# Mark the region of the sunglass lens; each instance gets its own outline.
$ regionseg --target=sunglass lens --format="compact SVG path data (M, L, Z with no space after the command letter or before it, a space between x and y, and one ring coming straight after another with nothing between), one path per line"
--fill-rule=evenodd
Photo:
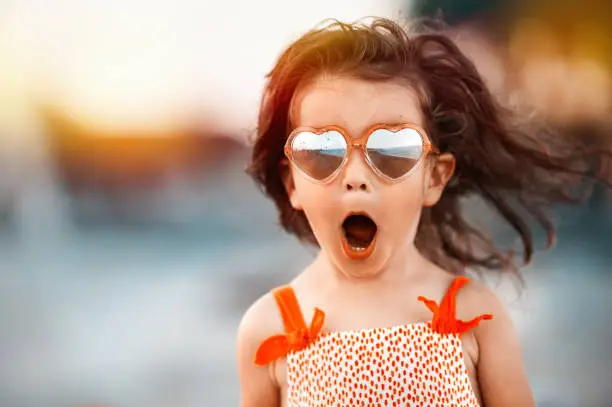
M311 177L318 180L324 180L332 175L342 164L345 158L347 147L346 140L340 132L334 130L330 130L320 134L304 131L297 134L293 139L291 145L292 154L294 162L300 169Z
M368 139L366 147L368 156L372 164L384 175L392 179L397 179L408 173L412 169L416 166L423 153L423 142L421 137L417 130L406 128L397 131L393 131L385 129L378 129L373 132Z

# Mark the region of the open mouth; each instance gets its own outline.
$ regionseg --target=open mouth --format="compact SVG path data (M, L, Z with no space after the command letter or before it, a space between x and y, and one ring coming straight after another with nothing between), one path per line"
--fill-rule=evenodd
M352 214L347 217L342 224L343 238L343 248L348 257L355 259L364 259L370 256L373 250L375 243L377 231L377 225L367 214L363 213Z

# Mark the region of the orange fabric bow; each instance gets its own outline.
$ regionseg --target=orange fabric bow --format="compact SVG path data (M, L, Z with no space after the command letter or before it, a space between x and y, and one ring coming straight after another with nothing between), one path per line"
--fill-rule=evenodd
M303 349L316 339L321 331L324 323L325 313L316 307L314 313L310 327L296 329L286 334L275 335L267 339L261 344L256 353L255 362L258 365L265 365L279 358L286 356L289 352Z
M455 279L444 298L442 300L440 306L434 301L421 296L418 297L418 300L424 303L434 315L430 324L432 329L436 332L442 334L454 333L461 334L466 332L479 325L480 321L485 320L490 320L494 317L490 314L483 314L469 321L464 321L456 319L456 295L458 290L470 280L466 277L460 276Z

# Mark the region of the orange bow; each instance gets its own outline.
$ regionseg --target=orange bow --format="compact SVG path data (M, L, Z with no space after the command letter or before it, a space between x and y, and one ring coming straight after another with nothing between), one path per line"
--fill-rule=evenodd
M441 334L456 333L461 334L466 332L479 325L480 321L485 320L490 320L494 317L490 314L483 314L469 321L464 321L456 319L456 294L460 287L470 281L467 277L459 276L453 282L446 295L441 302L440 306L434 301L421 296L418 297L418 300L424 303L434 315L430 324L432 329L436 332Z
M324 312L317 308L315 308L314 314L309 328L302 328L294 330L286 334L275 335L267 339L261 344L256 353L255 362L258 365L265 365L277 359L285 356L292 351L298 351L304 348L317 338L323 326L325 317Z

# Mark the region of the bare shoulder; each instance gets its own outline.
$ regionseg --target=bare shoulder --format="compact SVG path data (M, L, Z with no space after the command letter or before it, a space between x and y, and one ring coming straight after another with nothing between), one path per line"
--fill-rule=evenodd
M482 282L471 281L461 288L457 294L456 301L457 318L468 321L483 314L491 314L494 319L483 321L473 330L478 349L477 364L478 380L485 405L498 406L534 406L534 400L525 370L521 346L514 324L502 302L494 292Z
M504 304L491 288L479 281L475 280L471 280L459 290L456 297L456 317L461 320L468 321L484 314L491 314L493 319L481 321L479 325L472 330L478 345L480 355L488 348L499 348L508 345L512 342L513 346L518 346L518 339L514 328L514 324L508 313Z
M282 331L282 324L275 298L272 293L266 293L251 305L244 314L240 322L238 330L238 341L255 342L257 346L268 337Z
M468 283L463 286L458 292L456 298L456 302L457 318L467 320L477 317L482 314L489 314L493 315L493 321L503 322L504 321L509 322L508 314L502 302L496 294L486 285L479 281L471 279ZM488 324L482 323L483 327Z
M250 306L243 316L238 328L237 341L237 360L241 394L241 407L248 407L262 406L271 407L279 406L279 388L273 373L272 365L262 366L255 364L255 356L260 345L269 337L281 332L282 324L274 296L270 293L262 296Z
M505 306L495 293L486 284L474 279L468 279L470 280L458 289L455 298L455 304L456 318L461 320L468 321L484 314L489 314L493 316L492 320L482 321L477 328L470 332L475 336L479 336L480 332L486 331L499 325L507 325L512 323L505 309ZM447 295L449 290L457 276L436 267L435 273L431 273L427 281L432 290L432 298L441 298Z

